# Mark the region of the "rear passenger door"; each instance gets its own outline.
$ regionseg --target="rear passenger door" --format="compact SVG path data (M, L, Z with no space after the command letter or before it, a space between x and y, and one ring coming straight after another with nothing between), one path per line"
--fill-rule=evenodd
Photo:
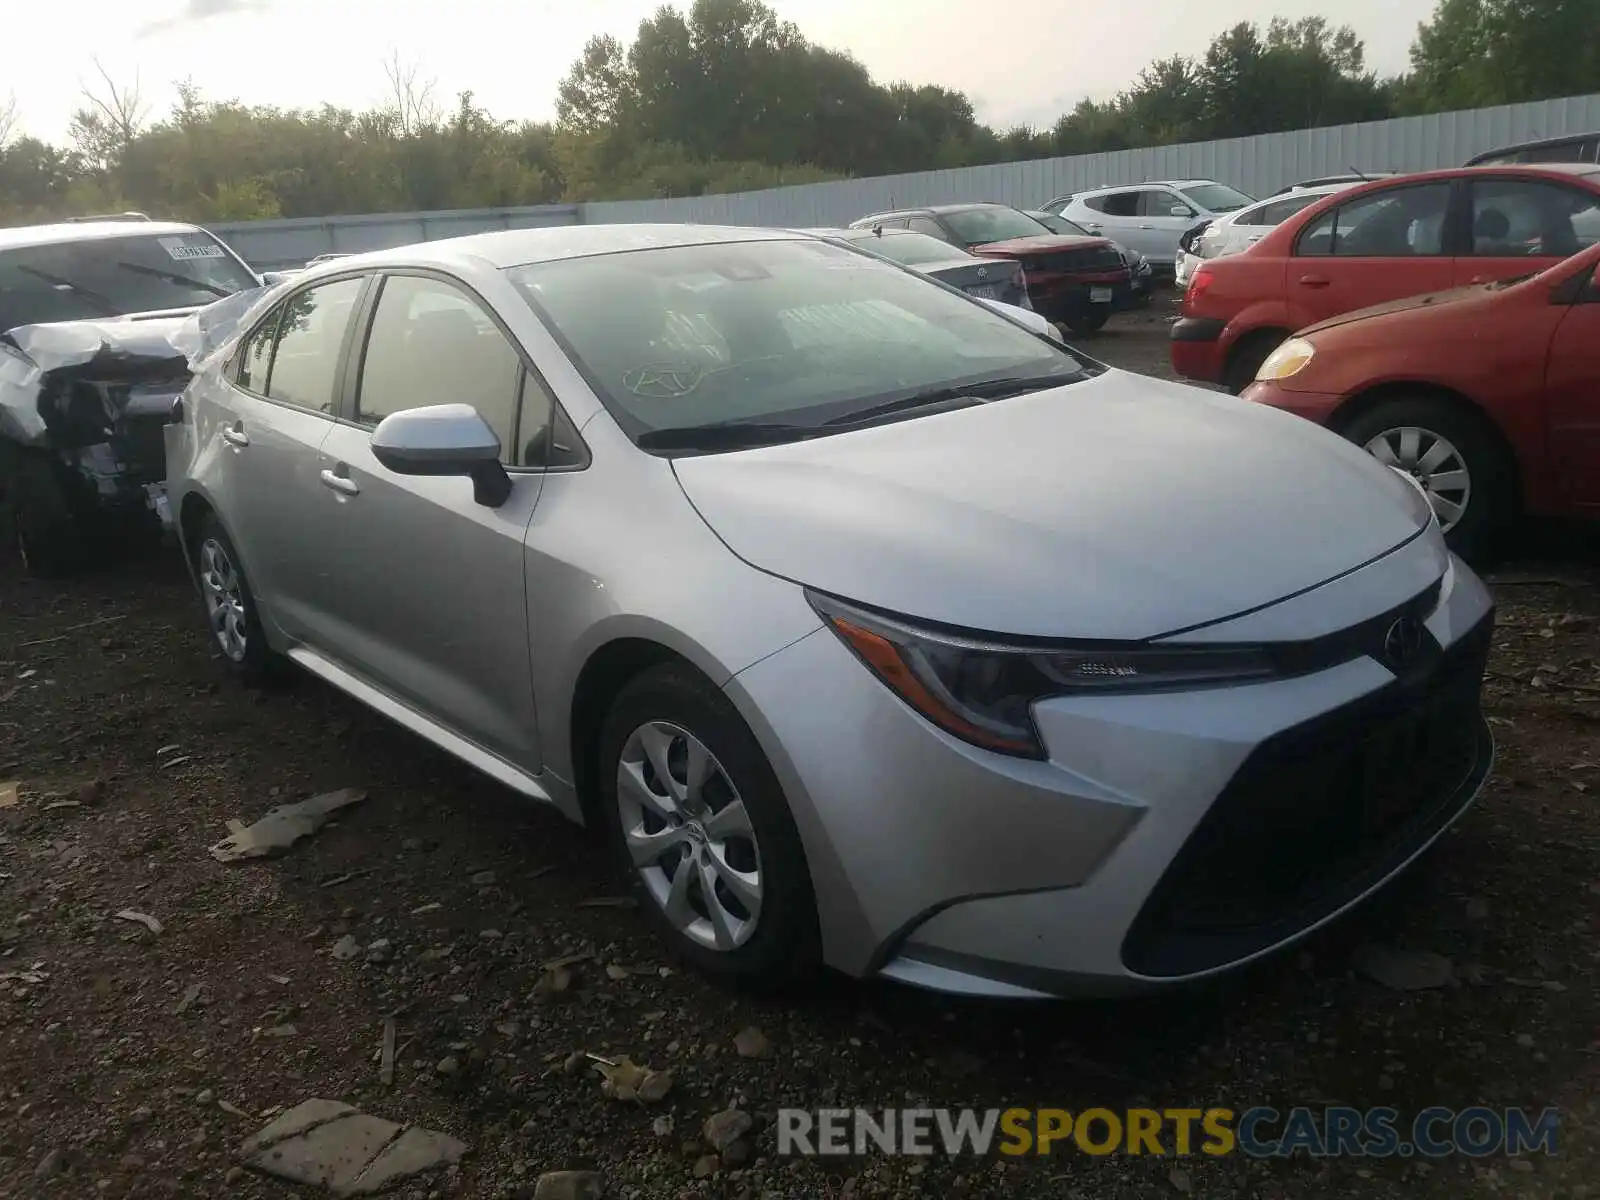
M1091 234L1103 235L1131 248L1144 251L1136 235L1140 202L1140 189L1123 189L1086 197L1083 202L1090 211L1089 219L1082 223Z
M242 341L228 370L229 385L214 412L203 408L195 415L200 437L217 455L213 501L237 548L263 614L291 640L316 639L325 624L317 603L315 543L321 519L323 495L317 481L319 448L333 426L334 399L351 339L352 317L367 282L364 277L350 277L306 287L285 299Z
M336 618L321 653L472 743L531 773L540 767L528 648L528 609L524 568L524 536L541 490L552 402L540 379L526 370L517 345L483 301L457 280L434 274L394 273L383 278L353 365L346 405L322 446L319 474L322 521L317 535L326 548L325 602ZM443 403L470 403L498 435L514 488L498 509L476 504L468 478L394 475L371 453L371 430L392 413Z
M1454 187L1447 181L1389 187L1355 197L1309 222L1297 234L1286 280L1286 296L1291 324L1300 327L1347 312L1454 286L1455 270L1449 218Z
M1457 261L1456 282L1460 284L1482 283L1542 270L1600 241L1600 196L1585 190L1542 179L1482 178L1468 183L1471 244Z

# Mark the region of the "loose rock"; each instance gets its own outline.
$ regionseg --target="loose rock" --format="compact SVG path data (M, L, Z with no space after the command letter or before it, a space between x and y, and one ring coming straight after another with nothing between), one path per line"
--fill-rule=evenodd
M772 1049L770 1042L764 1033L758 1028L752 1026L741 1030L734 1038L734 1045L738 1056L749 1059L766 1059L771 1057Z
M751 1116L742 1110L731 1108L714 1114L705 1121L702 1131L705 1142L720 1153L726 1150L730 1145L749 1131L753 1123Z
M599 1172L575 1170L548 1172L539 1177L533 1193L533 1200L600 1200L604 1187L603 1180Z
M1396 990L1411 991L1444 987L1455 981L1454 969L1450 960L1438 954L1370 943L1364 943L1356 949L1353 959L1356 968L1380 984Z

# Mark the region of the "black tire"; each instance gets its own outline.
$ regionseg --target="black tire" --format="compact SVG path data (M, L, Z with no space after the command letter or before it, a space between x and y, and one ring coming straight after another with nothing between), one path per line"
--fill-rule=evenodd
M207 513L196 526L193 552L195 572L201 583L201 602L206 618L208 639L229 673L249 684L264 683L281 675L284 662L268 645L254 596L242 567L238 553L224 527L214 513ZM236 577L237 593L243 613L242 627L243 647L237 655L226 646L213 619L213 604L215 597L206 578L221 563L212 555L213 546L224 556Z
M1104 327L1110 316L1109 312L1100 307L1069 309L1064 315L1062 323L1073 333L1082 335L1095 333Z
M37 452L22 451L9 456L5 489L12 516L15 545L27 573L38 578L53 579L67 577L82 569L88 557L88 545L71 509L67 495L48 457Z
M1384 402L1357 416L1339 431L1349 440L1362 448L1387 431L1411 427L1425 431L1424 437L1442 438L1453 446L1467 475L1470 488L1466 496L1466 511L1445 534L1447 545L1464 559L1480 561L1492 552L1501 535L1514 522L1518 511L1518 495L1512 459L1494 430L1474 414L1447 401L1428 397L1400 397ZM1453 500L1455 493L1441 491L1440 495Z
M1228 391L1235 395L1241 394L1255 379L1257 373L1266 360L1290 335L1284 331L1272 330L1262 330L1247 335L1234 349L1229 359L1223 382Z
M643 911L676 956L697 969L748 989L773 990L790 986L812 974L821 958L816 906L801 840L777 778L752 732L725 696L687 664L669 663L643 672L623 688L605 718L600 738L597 793L608 843ZM666 722L692 734L712 753L743 802L759 849L761 900L753 933L738 947L719 950L700 944L676 926L651 892L629 855L618 798L618 776L624 750L635 731L653 722ZM672 877L686 866L680 860L674 869Z

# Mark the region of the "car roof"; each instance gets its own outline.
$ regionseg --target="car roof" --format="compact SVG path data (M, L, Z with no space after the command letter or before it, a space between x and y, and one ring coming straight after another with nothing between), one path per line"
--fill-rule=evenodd
M1600 137L1600 130L1556 136L1512 143L1496 147L1469 158L1468 166L1480 158L1492 157L1507 153L1584 142L1591 138Z
M494 231L412 244L388 249L356 253L309 268L304 276L342 273L359 267L406 263L419 260L465 262L472 259L499 269L630 251L684 246L799 239L802 235L790 230L729 226L678 224L598 224Z
M98 240L130 236L171 236L204 232L197 226L185 223L136 220L106 220L100 221L66 222L7 228L0 228L0 250L55 244Z

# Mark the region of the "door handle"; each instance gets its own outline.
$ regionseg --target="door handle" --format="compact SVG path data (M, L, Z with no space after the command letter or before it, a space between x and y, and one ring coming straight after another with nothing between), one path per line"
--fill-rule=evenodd
M1316 275L1311 275L1302 275L1299 279L1300 284L1309 287L1319 288L1328 286L1330 282L1328 278Z
M1098 223L1086 223L1084 227L1085 228L1092 231L1098 231L1102 229L1102 225Z
M331 469L323 469L320 473L320 480L324 486L344 495L351 496L359 494L360 488L358 484L347 475L338 473Z
M1153 230L1155 227L1149 224L1142 224L1138 227L1142 230Z
M1491 282L1492 277L1488 275L1477 275L1470 278L1469 284L1474 285L1484 284Z
M1259 234L1248 237L1247 241L1250 245L1261 241L1264 236Z
M237 448L242 448L250 445L250 439L243 429L242 424L236 422L234 426L222 428L221 435L224 441Z

